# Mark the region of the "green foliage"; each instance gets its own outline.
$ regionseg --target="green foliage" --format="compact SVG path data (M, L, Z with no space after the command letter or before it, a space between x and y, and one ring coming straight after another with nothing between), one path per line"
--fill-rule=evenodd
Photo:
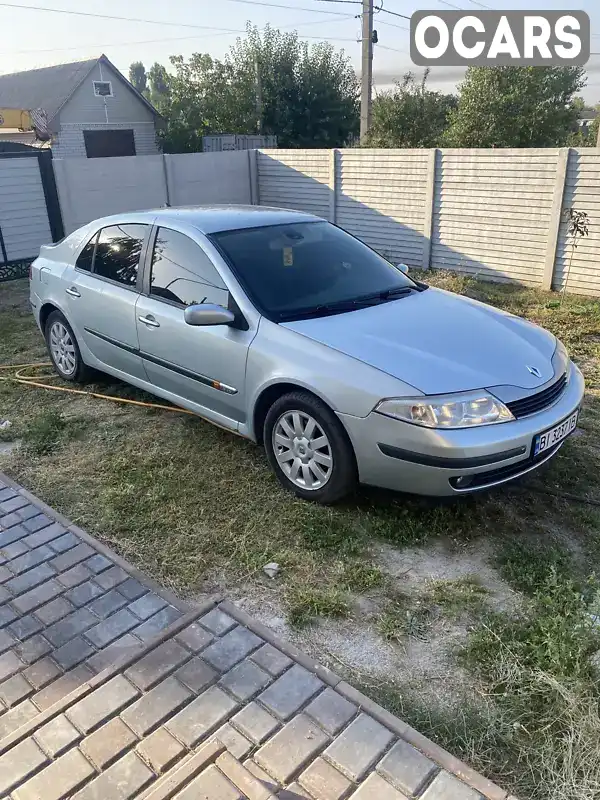
M129 80L138 91L143 94L146 92L147 86L147 76L144 64L139 61L131 63L129 70Z
M349 614L349 606L346 596L338 590L332 589L323 589L301 586L289 591L287 596L288 620L293 627L303 627L314 622L316 618L323 617L343 618Z
M402 643L409 637L423 639L431 623L431 612L426 606L418 601L414 602L409 597L397 592L380 617L377 624L377 628L382 637L387 640Z
M451 94L443 94L426 88L428 70L420 83L416 81L413 74L408 72L393 90L380 93L373 102L372 115L372 123L366 144L375 147L437 147L448 124L449 112L457 106L457 97Z
M450 125L444 137L445 146L460 147L547 147L564 145L576 124L578 109L573 104L575 94L585 83L583 68L577 67L469 67L460 89L460 96L457 108L450 113Z
M67 424L63 416L55 411L51 410L47 410L40 413L31 420L24 432L24 438L27 450L33 454L38 455L46 455L54 451L59 444L64 434Z
M443 609L450 616L457 617L466 612L474 612L479 611L483 608L485 599L488 593L485 587L481 585L476 576L465 576L455 580L435 580L431 582L427 596L427 600Z
M553 574L565 578L571 574L572 568L572 560L570 554L564 549L555 544L535 544L519 539L507 541L497 555L497 563L502 577L515 589L531 596L535 594Z
M340 578L341 585L347 590L361 593L366 592L383 585L385 581L385 577L382 571L375 565L360 559L346 562L343 566Z

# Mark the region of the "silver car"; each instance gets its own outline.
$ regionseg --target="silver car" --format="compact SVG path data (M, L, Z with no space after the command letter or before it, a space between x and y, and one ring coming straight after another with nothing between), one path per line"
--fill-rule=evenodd
M340 228L311 215L272 208L235 206L169 209L122 214L97 220L74 232L57 244L43 247L31 271L31 305L57 371L66 381L83 381L93 367L195 412L225 429L264 445L270 464L282 484L304 498L330 504L349 493L358 482L425 495L458 495L501 484L535 469L555 455L575 426L584 391L583 376L554 335L520 318L417 281Z

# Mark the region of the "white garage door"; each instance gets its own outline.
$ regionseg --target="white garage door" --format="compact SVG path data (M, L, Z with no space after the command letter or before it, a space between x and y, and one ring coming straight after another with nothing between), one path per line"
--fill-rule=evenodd
M52 239L39 165L37 157L0 157L0 229L4 246L0 251L0 262L26 259L37 256L41 245L50 243Z

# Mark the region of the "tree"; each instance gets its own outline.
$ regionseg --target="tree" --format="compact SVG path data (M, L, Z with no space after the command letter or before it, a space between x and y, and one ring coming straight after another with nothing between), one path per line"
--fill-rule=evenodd
M450 115L450 126L444 138L445 145L455 147L543 147L563 145L574 127L577 117L577 110L573 105L574 95L585 85L584 68L577 67L469 67L460 89L459 105Z
M201 136L208 133L275 134L281 147L331 147L345 144L358 129L358 82L351 63L342 51L335 51L330 43L322 43L311 46L299 40L297 33L283 33L268 26L262 32L249 25L245 39L239 38L222 61L205 54L195 54L187 60L180 56L171 57L174 75L164 72L166 90L162 96L164 105L157 106L167 119L167 125L161 136L164 152L192 152L201 149ZM148 74L154 100L153 67Z
M143 94L146 92L147 84L147 77L145 68L142 62L138 61L131 64L129 68L129 80L138 91Z
M449 112L457 106L457 96L427 89L426 84L429 72L427 69L421 82L417 82L413 74L408 72L393 90L381 93L374 100L372 111L372 122L367 139L367 146L384 147L435 147L439 145L443 134L448 124Z
M155 107L160 111L167 107L170 97L171 77L164 66L155 62L148 72L148 97Z

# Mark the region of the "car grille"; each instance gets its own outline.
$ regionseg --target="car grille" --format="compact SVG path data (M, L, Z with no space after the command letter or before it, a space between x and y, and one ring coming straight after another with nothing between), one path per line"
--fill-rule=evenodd
M564 390L567 382L567 376L565 372L563 375L548 388L540 392L521 399L505 404L515 418L521 418L538 412L553 404L557 400Z

